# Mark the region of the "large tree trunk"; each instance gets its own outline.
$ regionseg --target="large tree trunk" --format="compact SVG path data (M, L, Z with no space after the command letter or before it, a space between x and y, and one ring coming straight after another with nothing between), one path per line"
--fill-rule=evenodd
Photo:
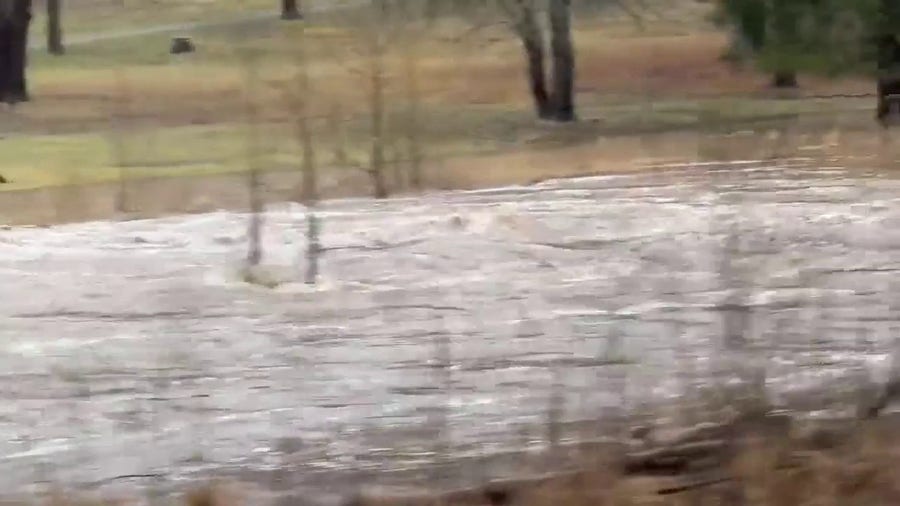
M553 57L553 119L564 122L576 120L574 101L574 89L575 69L574 50L571 33L571 11L570 0L550 0L549 21L551 33L551 53Z
M0 100L10 104L29 100L26 82L25 69L27 62L27 43L28 33L31 17L31 0L0 0Z
M283 19L291 20L295 19L299 19L302 17L300 11L299 4L298 0L282 0L281 17Z
M543 119L553 118L553 106L548 90L544 65L544 48L543 39L536 12L533 6L524 1L518 0L515 6L515 12L511 13L515 17L514 28L523 45L527 61L527 70L530 89L537 115Z
M877 82L877 119L884 126L891 124L900 124L900 43L894 35L881 36L878 44L879 62L878 68L879 72Z
M46 0L47 18L47 42L48 50L51 54L58 55L62 55L65 51L63 43L61 17L61 0Z

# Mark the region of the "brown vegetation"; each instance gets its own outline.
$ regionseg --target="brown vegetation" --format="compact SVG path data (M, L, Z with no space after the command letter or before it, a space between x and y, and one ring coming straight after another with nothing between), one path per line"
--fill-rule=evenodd
M900 471L893 464L900 454L897 436L900 432L895 416L860 422L846 422L828 430L829 436L825 439L822 431L784 422L786 418L777 416L724 424L706 423L687 429L660 434L654 450L639 450L652 436L646 433L645 440L630 443L630 451L617 444L587 445L574 453L582 455L579 469L511 479L489 481L477 486L444 490L430 489L428 483L409 488L371 488L346 496L345 506L633 506L676 506L700 504L763 506L799 506L860 504L870 506L897 504L900 499ZM234 483L215 482L188 491L184 496L186 506L238 506L258 504L261 499ZM128 501L79 500L56 492L43 503L56 506L100 504L124 504ZM652 454L662 465L651 468L649 458ZM683 459L685 466L673 466Z

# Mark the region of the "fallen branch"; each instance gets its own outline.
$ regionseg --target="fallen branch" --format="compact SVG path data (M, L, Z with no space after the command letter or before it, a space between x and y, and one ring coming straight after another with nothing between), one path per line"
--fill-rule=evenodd
M674 486L662 488L657 491L657 495L670 495L698 489L726 482L730 481L734 478L728 477L718 477L714 478L711 478Z
M708 458L724 451L726 447L726 442L720 438L708 441L699 441L630 453L625 456L624 472L629 475L640 474L662 474L673 475L682 474L690 469L692 462Z

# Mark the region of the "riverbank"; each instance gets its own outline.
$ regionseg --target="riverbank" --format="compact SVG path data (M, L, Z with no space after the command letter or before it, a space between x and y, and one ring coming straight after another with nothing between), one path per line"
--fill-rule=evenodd
M561 127L571 129L562 138L575 136L578 128L583 134L576 142L554 142L552 130L532 143L513 148L428 160L424 163L421 188L416 189L403 184L406 178L392 171L385 174L393 195L433 191L481 189L512 185L525 185L547 179L660 170L665 165L687 165L697 162L742 160L772 160L775 165L779 158L807 158L809 163L892 177L900 166L900 143L894 133L886 137L873 126L842 130L820 128L814 129L793 123L768 125L748 125L748 131L735 124L725 134L685 130L609 136L589 132L591 127ZM97 183L49 186L0 192L0 225L10 226L31 225L43 226L61 223L115 219L133 219L222 210L247 210L250 204L247 171L228 173L133 178ZM345 167L327 167L319 170L319 195L321 199L368 197L373 193L370 175L363 170ZM267 203L297 201L303 177L297 168L261 172L260 197Z
M295 199L304 142L299 138L296 88L301 70L296 50L303 40L310 88L304 93L323 199L373 194L367 173L373 148L370 60L365 9L321 10L301 23L264 20L247 27L199 25L180 34L193 37L197 51L187 55L168 55L171 33L141 33L137 6L123 5L94 18L89 3L74 4L68 18L73 33L98 33L96 40L75 45L61 58L36 52L29 64L34 101L0 113L0 176L0 225L47 224L111 218L144 217L218 209L246 208L246 172L252 167L267 172L266 202ZM640 170L658 163L785 157L820 157L823 164L888 168L892 163L874 128L874 84L863 79L832 80L801 75L801 89L785 92L768 88L769 77L748 65L734 65L721 59L728 38L705 21L706 8L686 2L669 18L638 23L618 10L585 11L576 21L578 125L556 125L535 121L523 72L521 48L506 26L478 16L440 19L426 31L416 24L398 24L384 50L384 125L380 138L385 177L392 194L522 184L546 178ZM227 18L240 9L263 6L258 0L243 3L201 2L156 9L155 22ZM99 36L118 23L135 30L109 38ZM413 159L421 159L422 183L412 188Z

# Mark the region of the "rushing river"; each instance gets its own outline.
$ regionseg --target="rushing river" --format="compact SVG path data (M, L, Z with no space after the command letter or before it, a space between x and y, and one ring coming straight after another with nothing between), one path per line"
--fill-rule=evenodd
M304 269L306 215L300 206L272 206L265 215L263 272L282 284L271 289L242 282L238 270L246 253L247 216L228 212L127 222L99 222L44 228L16 228L0 233L0 490L14 492L48 480L73 485L177 483L201 472L225 469L267 470L292 464L314 471L412 467L429 462L438 439L457 457L540 442L552 391L564 392L555 402L564 421L595 419L638 403L680 394L686 369L697 378L716 369L725 303L738 301L750 316L746 339L765 352L773 401L807 400L861 364L876 381L883 375L897 320L895 283L900 262L900 181L856 176L795 161L776 166L753 162L665 168L652 174L560 180L529 186L385 200L339 200L320 205L322 254L320 283L313 289L298 281Z

